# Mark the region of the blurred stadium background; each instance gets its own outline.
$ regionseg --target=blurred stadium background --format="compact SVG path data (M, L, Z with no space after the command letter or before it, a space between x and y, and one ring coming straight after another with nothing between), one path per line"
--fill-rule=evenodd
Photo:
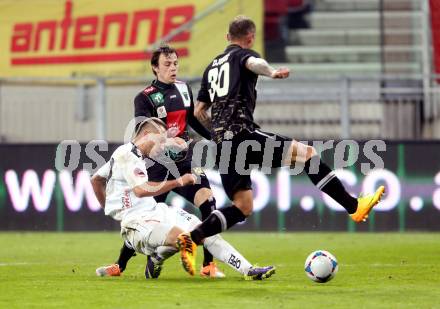
M224 49L228 22L239 13L254 18L258 29L256 48L275 66L289 66L293 74L288 80L274 81L262 78L259 82L256 120L265 129L303 140L360 140L360 159L345 169L341 176L355 194L380 182L387 184L388 196L366 225L354 226L340 209L325 198L303 177L290 177L284 170L272 175L254 173L256 213L236 230L274 230L375 231L440 230L440 85L440 21L440 3L436 0L243 0L199 1L194 0L144 1L125 0L123 7L119 1L65 0L0 0L0 39L2 50L0 57L0 230L118 230L118 224L102 216L88 181L88 174L107 159L116 145L123 142L125 129L133 114L133 97L153 78L149 66L149 54L152 48L164 40L178 49L180 57L180 78L191 83L195 95L198 90L201 73L211 58ZM376 150L385 162L385 169L366 176L360 174L360 164L368 161L361 155L365 142L372 139L386 140L387 150ZM209 173L220 205L226 201L217 175ZM186 206L182 199L171 195L169 203L177 207ZM347 151L348 158L356 153L356 147L348 142ZM78 165L67 158L81 157Z

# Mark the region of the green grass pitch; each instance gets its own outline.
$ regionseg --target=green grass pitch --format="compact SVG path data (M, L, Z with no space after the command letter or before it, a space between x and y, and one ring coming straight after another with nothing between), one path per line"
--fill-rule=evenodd
M440 308L440 235L433 233L403 233L399 234L353 233L225 233L224 237L243 253L253 263L277 265L277 273L267 281L244 281L241 276L226 265L220 265L227 275L226 279L216 280L191 277L184 272L179 262L177 255L167 261L160 278L156 280L146 280L143 273L146 257L139 255L132 259L123 277L99 278L95 275L95 267L114 261L122 241L117 233L0 233L0 308L211 308ZM332 282L322 284L314 283L307 278L303 269L305 257L315 249L325 249L334 254L339 262L339 272ZM202 250L199 250L198 262L200 266Z

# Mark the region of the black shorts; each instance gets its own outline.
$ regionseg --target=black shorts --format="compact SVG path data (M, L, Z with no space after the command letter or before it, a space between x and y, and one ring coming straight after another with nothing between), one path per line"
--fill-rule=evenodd
M218 166L224 190L231 201L235 193L239 191L252 189L252 184L250 176L251 169L258 168L258 169L265 168L269 169L282 167L285 158L289 154L289 150L292 139L272 133L257 130L251 131L245 130L236 135L230 140L226 140L217 145L216 164Z
M162 163L162 164L150 159L147 165L148 181L161 182L165 180L173 180L187 173L192 173L198 177L197 182L193 185L175 188L172 191L181 196L194 205L194 199L195 195L200 189L205 188L210 189L210 184L205 174L202 169L197 167L195 168L191 166L192 162L192 156L193 144L191 144L185 159L170 165ZM157 202L165 202L169 192L167 192L154 197ZM173 170L177 167L177 171Z

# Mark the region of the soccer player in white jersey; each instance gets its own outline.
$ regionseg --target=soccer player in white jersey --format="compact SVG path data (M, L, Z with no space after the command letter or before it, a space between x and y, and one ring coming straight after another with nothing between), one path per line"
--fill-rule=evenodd
M137 252L148 256L145 274L147 278L157 278L160 274L162 266L164 260L180 250L182 260L188 256L195 257L195 244L179 247L178 236L184 232L192 230L202 222L196 217L180 209L169 208L166 204L156 202L153 196L169 191L177 187L194 184L197 178L191 174L186 174L177 179L156 183L148 180L145 158L154 158L162 152L166 144L173 143L174 139L166 138L166 125L159 118L149 118L139 124L132 142L119 146L112 155L110 160L95 173L92 178L92 185L98 200L103 208L105 213L121 223L121 235L127 245ZM218 235L204 239L203 246L209 250L214 257L227 264L250 280L259 280L268 278L275 273L275 267L254 267L234 248ZM106 275L106 267L96 269L97 275ZM195 268L185 270L193 276L195 272ZM182 261L182 266L189 264Z

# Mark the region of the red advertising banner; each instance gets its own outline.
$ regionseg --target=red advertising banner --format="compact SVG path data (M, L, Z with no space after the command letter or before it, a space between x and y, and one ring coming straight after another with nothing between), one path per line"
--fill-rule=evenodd
M433 47L434 69L435 74L440 74L440 1L436 0L430 0L431 16L432 41Z

